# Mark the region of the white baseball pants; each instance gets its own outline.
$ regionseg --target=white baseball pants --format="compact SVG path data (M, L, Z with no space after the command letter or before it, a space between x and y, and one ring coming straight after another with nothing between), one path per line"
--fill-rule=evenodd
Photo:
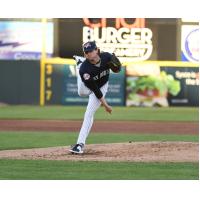
M90 132L91 128L93 124L94 119L94 115L97 110L101 105L101 104L100 100L96 97L94 93L93 92L89 95L89 99L88 103L84 117L84 119L82 125L77 142L77 143L81 143L85 144L87 138ZM108 81L105 85L100 88L101 91L104 97L105 97L106 94L108 89Z
M81 129L80 128L79 136L76 144L81 143L85 144L86 142L86 140L90 132L91 128L93 124L94 119L94 115L95 113L101 105L101 103L100 101L90 89L85 86L81 79L79 72L79 66L77 66L77 78L78 92L79 96L89 96L89 99L84 118ZM108 89L108 82L104 85L100 88L100 89L104 97L105 97L106 94Z

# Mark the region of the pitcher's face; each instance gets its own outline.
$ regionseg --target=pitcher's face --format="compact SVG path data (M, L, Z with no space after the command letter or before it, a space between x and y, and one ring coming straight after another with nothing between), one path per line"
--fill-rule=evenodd
M84 54L86 58L87 59L93 64L97 64L95 63L99 62L100 57L99 57L98 53L98 49L94 49L93 51L85 52L84 53Z

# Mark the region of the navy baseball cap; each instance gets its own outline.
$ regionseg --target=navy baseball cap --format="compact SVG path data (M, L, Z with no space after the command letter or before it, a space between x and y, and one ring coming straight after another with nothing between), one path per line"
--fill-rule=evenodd
M86 53L90 52L96 49L97 48L96 43L95 41L90 41L83 44L83 51Z

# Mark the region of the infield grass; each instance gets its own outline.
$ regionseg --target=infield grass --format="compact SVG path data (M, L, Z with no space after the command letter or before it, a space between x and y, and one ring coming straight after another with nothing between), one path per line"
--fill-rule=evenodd
M199 180L199 174L198 163L147 163L125 162L86 162L58 161L36 160L0 160L0 179L15 180L81 180L160 180L175 180Z
M133 120L138 121L136 120L149 121L198 121L198 108L182 107L177 107L159 108L155 107L151 108L125 107L113 107L113 113L114 114L110 115L105 112L103 108L100 108L97 112L95 116L96 120ZM46 106L42 107L38 106L0 106L0 118L3 119L54 119L77 120L82 120L83 118L86 107L84 106Z
M0 131L0 150L16 149L37 148L45 147L62 146L67 146L76 143L77 137L78 137L78 133L55 132L32 132L14 131L8 132L10 131ZM90 133L90 136L88 137L87 144L116 143L133 141L137 142L142 141L177 141L198 142L199 140L199 135L180 135L172 134L168 135L164 134L138 134L108 133Z

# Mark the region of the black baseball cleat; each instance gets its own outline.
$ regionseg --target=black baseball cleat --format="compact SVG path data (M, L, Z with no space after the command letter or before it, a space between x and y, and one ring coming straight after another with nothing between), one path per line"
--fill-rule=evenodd
M69 151L73 154L83 154L83 152L84 144L82 143L74 145L73 145Z

